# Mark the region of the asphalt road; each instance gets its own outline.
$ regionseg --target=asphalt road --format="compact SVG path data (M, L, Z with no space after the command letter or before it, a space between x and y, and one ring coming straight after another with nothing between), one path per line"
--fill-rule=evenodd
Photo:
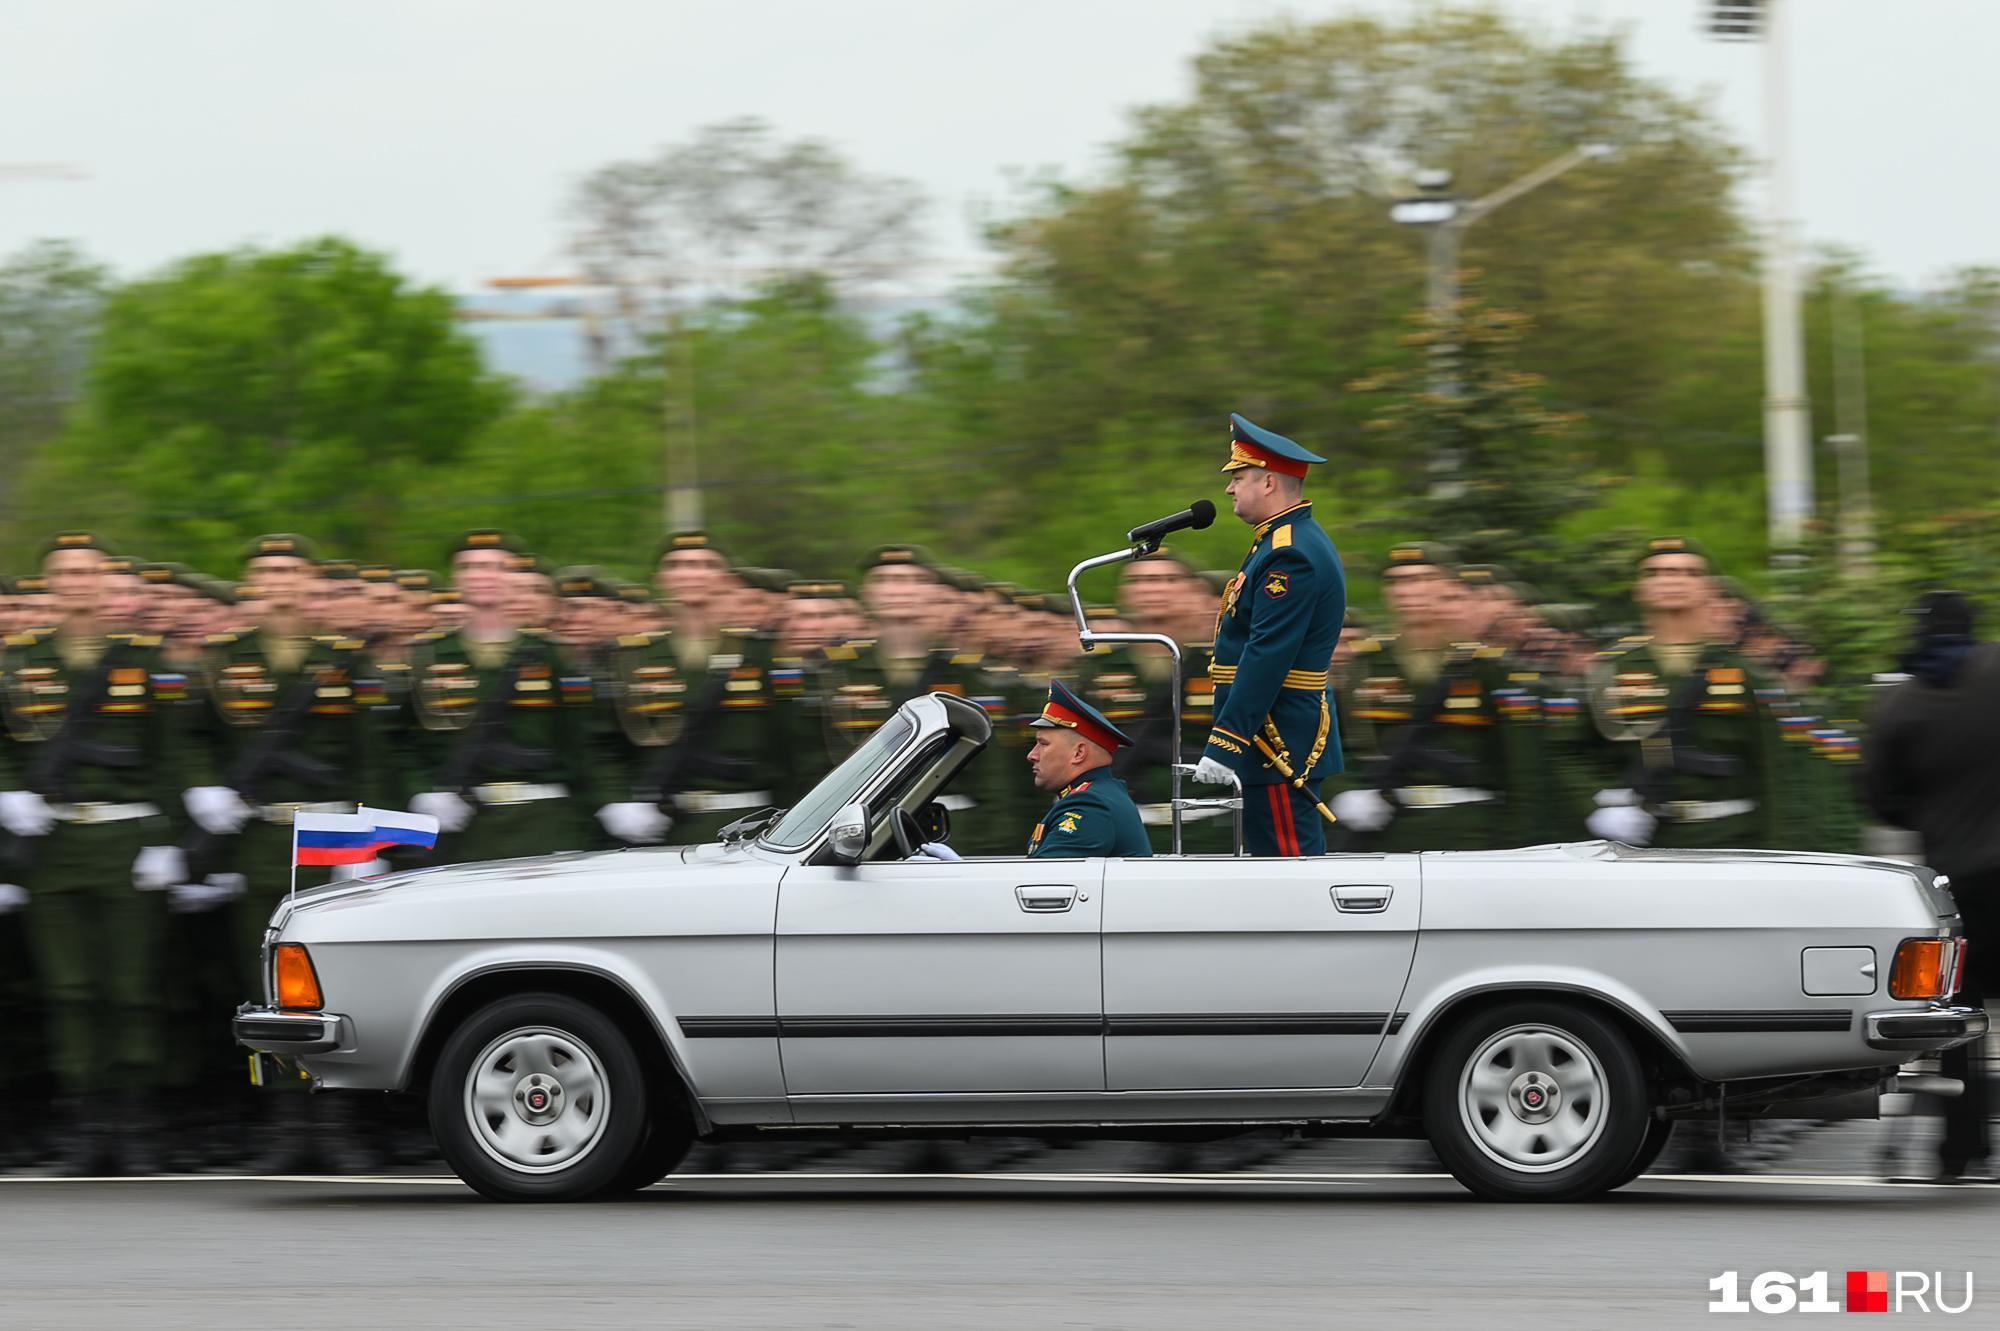
M489 1204L447 1179L0 1181L0 1327L23 1328L494 1328L732 1327L949 1328L1530 1327L1716 1326L1707 1282L1725 1270L1830 1271L1836 1299L1848 1268L1974 1271L1978 1296L1961 1326L2000 1324L2000 1190L1881 1185L1828 1177L1649 1178L1599 1203L1556 1207L1497 1206L1472 1202L1448 1179L1422 1175L902 1176L827 1175L687 1177L615 1205L530 1208ZM1718 1324L1764 1321L1752 1312Z

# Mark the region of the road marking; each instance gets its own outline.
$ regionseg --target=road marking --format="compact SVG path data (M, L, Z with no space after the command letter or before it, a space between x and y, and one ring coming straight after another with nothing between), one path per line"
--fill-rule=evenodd
M669 1189L686 1185L740 1182L833 1183L956 1182L1215 1187L1220 1186L1363 1186L1370 1183L1451 1181L1450 1174L1411 1172L1309 1173L1247 1172L1212 1174L1072 1173L987 1172L965 1173L740 1172L675 1175L654 1186ZM0 1184L86 1184L265 1183L465 1187L462 1181L452 1175L234 1175L182 1174L145 1176L0 1177ZM1995 1193L1997 1189L1922 1181L1889 1181L1871 1176L1805 1175L1664 1174L1643 1176L1632 1184L1720 1184L1777 1187L1868 1188L1907 1190L1944 1190Z

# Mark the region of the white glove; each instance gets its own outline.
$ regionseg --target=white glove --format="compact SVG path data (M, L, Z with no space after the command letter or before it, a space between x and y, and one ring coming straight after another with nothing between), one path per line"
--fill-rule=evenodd
M416 795L409 801L412 812L436 818L442 831L454 833L463 830L473 818L474 810L466 801L454 792L429 792Z
M244 875L237 873L219 873L210 875L205 882L175 884L168 888L167 904L170 913L181 914L201 913L218 908L243 894L247 885Z
M673 819L653 804L632 801L607 804L597 811L597 819L612 836L630 844L657 844L673 826Z
M1645 846L1649 842L1657 823L1656 819L1641 808L1627 805L1613 805L1596 809L1586 820L1586 827L1594 837L1635 846Z
M253 815L253 811L234 789L224 786L197 786L183 791L183 802L193 820L206 832L219 836L234 835Z
M1374 832L1386 827L1396 814L1396 808L1382 794L1372 789L1353 789L1336 793L1329 807L1337 820L1360 832Z
M182 883L188 875L185 858L177 846L148 846L141 849L133 864L132 871L135 886L142 891L163 890Z
M43 798L36 792L24 790L0 792L0 825L13 834L22 837L38 837L46 834L57 821L54 812Z
M1239 778L1230 768L1214 758L1202 757L1191 776L1194 781L1205 784L1240 787Z
M25 907L28 903L29 896L25 889L16 884L0 883L0 916Z
M940 843L924 843L919 846L917 854L910 858L927 858L940 861L955 862L961 861L963 857L957 852L946 844Z

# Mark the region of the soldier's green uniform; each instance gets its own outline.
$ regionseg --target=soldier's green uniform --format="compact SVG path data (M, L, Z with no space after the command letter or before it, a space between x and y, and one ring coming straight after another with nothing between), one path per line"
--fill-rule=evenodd
M386 772L371 724L371 710L385 701L382 678L366 657L364 642L325 634L284 640L254 631L211 637L202 671L200 776L196 784L229 786L255 813L226 844L215 866L243 874L246 890L236 912L234 955L246 998L259 996L256 970L264 927L292 882L291 858L292 824L299 810L351 813L361 802L391 808L402 791ZM300 869L301 883L326 880L327 869ZM282 725L289 738L276 740L271 725Z
M510 639L494 643L474 642L457 630L421 634L410 644L403 785L413 792L447 792L460 795L477 810L467 828L440 836L435 863L492 860L595 847L602 841L593 815L602 803L591 744L595 688L590 676L566 673L555 643L544 630L523 628Z
M1541 723L1540 675L1511 661L1502 649L1462 643L1433 651L1415 651L1395 635L1374 635L1359 642L1346 676L1350 683L1338 706L1349 760L1345 788L1375 790L1396 809L1388 825L1376 832L1349 831L1341 849L1392 852L1493 849L1536 844L1554 835Z
M1133 737L1132 745L1117 752L1114 768L1132 792L1157 854L1171 849L1171 776L1166 765L1176 757L1170 738L1170 660L1163 655L1148 657L1135 654L1127 659L1132 687L1140 696L1131 716L1106 716L1119 722ZM1213 646L1206 642L1181 644L1182 725L1178 761L1197 762L1213 724L1214 686L1208 671ZM1183 852L1187 854L1229 854L1235 851L1235 821L1228 810L1202 809L1183 812ZM1180 788L1184 798L1213 798L1235 794L1201 787L1184 778ZM1113 699L1092 695L1090 699L1100 705Z
M723 827L758 809L780 803L778 791L786 782L781 745L783 718L770 678L774 646L767 634L727 628L701 654L689 659L670 630L621 636L610 657L610 709L623 744L616 790L607 790L608 799L664 802L675 822L666 839L675 845L714 841Z
M1662 644L1645 635L1621 640L1602 655L1591 686L1592 715L1603 742L1600 748L1601 789L1635 791L1646 813L1659 820L1649 844L1679 848L1762 848L1778 844L1774 821L1785 795L1787 763L1775 719L1759 696L1755 666L1731 647L1719 644Z
M158 638L112 633L97 643L71 643L49 629L11 636L5 648L5 740L0 742L0 791L34 790L54 808L59 821L46 835L25 838L27 862L16 873L30 897L23 921L47 1020L50 1061L57 1089L72 1097L147 1091L159 1085L162 1069L161 994L165 893L134 888L134 863L143 848L175 846L181 830L182 765L187 751L176 706L185 697L185 679L160 662ZM36 760L73 723L89 728L84 744L69 735L70 759L57 773ZM75 700L95 694L98 700L77 723L67 720Z

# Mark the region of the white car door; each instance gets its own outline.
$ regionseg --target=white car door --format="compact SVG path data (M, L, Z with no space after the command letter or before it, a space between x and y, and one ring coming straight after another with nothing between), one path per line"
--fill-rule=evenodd
M839 1121L857 1098L1093 1093L1103 1091L1100 931L1104 860L1021 859L951 862L922 860L843 867L793 867L780 884L776 926L776 1003L785 1083L798 1122ZM897 1111L903 1118L956 1116L950 1103L912 1104Z
M1397 1007L1412 963L1420 913L1421 879L1417 855L1335 855L1292 859L1144 859L1111 862L1104 886L1103 948L1108 1090L1343 1088L1358 1086L1386 1034L1401 1024Z

